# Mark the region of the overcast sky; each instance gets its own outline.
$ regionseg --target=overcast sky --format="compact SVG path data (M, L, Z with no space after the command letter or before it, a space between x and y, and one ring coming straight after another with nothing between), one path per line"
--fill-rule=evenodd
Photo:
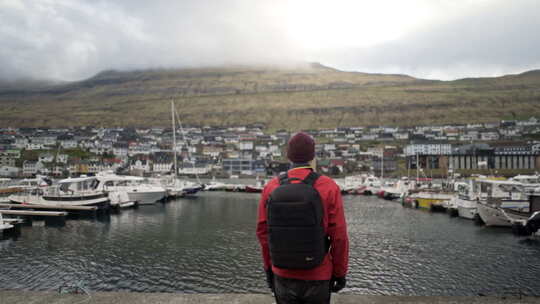
M496 76L540 68L540 0L332 0L270 0L179 0L175 1L145 0L90 1L86 0L0 0L0 79L35 78L77 80L89 77L104 69L134 69L162 67L191 67L236 64L286 64L298 62L317 62L344 70L383 73L400 73L422 78L445 79L482 76Z

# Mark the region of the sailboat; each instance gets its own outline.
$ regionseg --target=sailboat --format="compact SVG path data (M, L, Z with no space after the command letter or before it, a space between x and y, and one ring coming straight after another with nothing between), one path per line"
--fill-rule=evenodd
M176 144L176 122L175 118L178 118L178 120L183 138L183 141L186 142L184 132L180 121L175 109L174 101L171 100L172 132L173 130L173 160L174 172L171 178L165 178L161 179L161 184L166 188L168 197L178 197L193 196L199 191L203 189L203 187L200 183L196 183L189 181L180 179L179 180L177 176L178 172Z

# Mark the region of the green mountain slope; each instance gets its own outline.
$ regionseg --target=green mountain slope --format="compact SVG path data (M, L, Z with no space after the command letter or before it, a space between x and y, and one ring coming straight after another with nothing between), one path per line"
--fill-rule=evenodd
M409 125L482 122L511 118L519 118L540 114L540 71L535 71L495 78L473 78L447 82L422 80L403 75L370 74L340 71L317 64L292 68L252 67L209 68L177 70L163 69L124 72L106 71L84 81L35 88L22 86L0 89L0 126L76 126L81 125L114 126L169 126L170 100L175 100L182 122L186 124L224 126L263 123L270 129L300 129L363 125Z

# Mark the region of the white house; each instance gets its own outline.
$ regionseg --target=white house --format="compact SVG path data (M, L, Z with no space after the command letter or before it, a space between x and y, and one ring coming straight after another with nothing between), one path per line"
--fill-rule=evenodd
M14 146L20 149L25 148L26 148L29 142L29 140L25 137L17 137L15 140Z
M12 177L20 175L21 169L16 167L10 166L0 166L0 176L5 177Z
M152 165L152 171L158 173L167 173L172 171L173 169L173 165L175 165L171 162L166 162L158 163L154 162Z
M149 160L146 160L138 159L134 161L133 161L130 166L130 170L135 170L145 172L150 172L151 170L151 164Z
M53 162L54 158L54 155L50 153L41 153L39 156L38 161L41 162Z
M494 140L498 140L499 138L499 134L496 132L482 132L481 135L481 140L487 141Z
M332 151L336 150L336 145L334 144L324 144L323 150L324 149L326 151Z
M417 154L422 155L449 155L452 153L452 149L451 144L447 143L434 143L427 142L425 143L415 143L407 145L404 150L406 156L412 156Z
M252 151L254 146L252 141L240 141L238 145L239 149L239 150L244 151Z
M24 161L23 164L23 174L26 175L30 175L38 173L38 171L42 173L44 173L44 164L38 161Z
M66 164L68 161L68 157L70 157L66 154L58 154L56 160L56 162L61 163L62 163Z
M45 146L41 143L30 143L30 142L26 144L25 149L28 150L44 150L45 148Z

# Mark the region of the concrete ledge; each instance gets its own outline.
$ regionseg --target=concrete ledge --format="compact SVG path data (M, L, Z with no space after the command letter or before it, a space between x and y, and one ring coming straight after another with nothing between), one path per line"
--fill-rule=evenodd
M89 295L61 294L54 292L17 291L7 290L0 292L0 304L14 304L18 303L33 304L43 303L52 304L103 304L107 303L122 304L192 304L207 303L214 304L221 303L248 304L267 304L276 303L270 294L192 294L170 293L140 293L118 292L96 292ZM442 304L459 303L498 304L503 303L540 303L540 298L528 297L519 298L515 297L432 297L410 296L372 296L349 294L333 294L331 303L342 304L349 304L370 303L377 304L400 303L423 303L427 304L438 303Z

